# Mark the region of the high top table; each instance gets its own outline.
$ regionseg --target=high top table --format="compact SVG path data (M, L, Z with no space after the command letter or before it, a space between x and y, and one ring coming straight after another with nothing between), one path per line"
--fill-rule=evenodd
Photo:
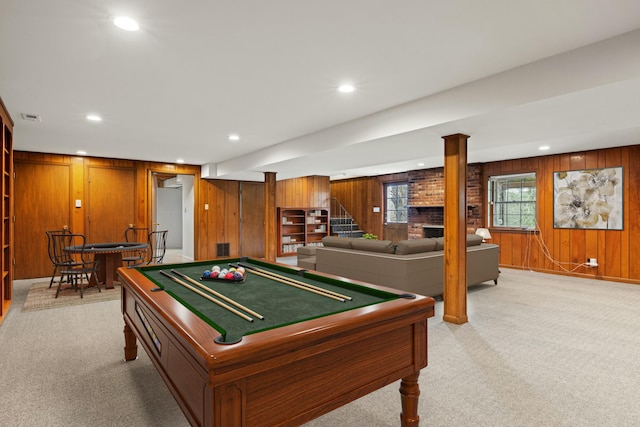
M148 248L148 244L135 242L110 242L106 243L101 243L85 244L84 253L94 253L94 260L99 262L97 273L97 277L91 276L89 286L94 286L100 283L104 283L106 289L114 289L114 282L117 277L117 269L122 266L122 253L127 251L138 250L144 250ZM71 253L80 253L82 250L82 246L71 246L64 249Z

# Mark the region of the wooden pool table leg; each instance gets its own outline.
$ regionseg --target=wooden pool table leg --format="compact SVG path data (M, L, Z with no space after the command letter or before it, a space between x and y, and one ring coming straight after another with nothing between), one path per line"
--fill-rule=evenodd
M125 361L129 361L137 359L137 343L135 335L127 323L125 321L124 328L125 345L124 349L125 357Z
M418 427L419 423L418 408L418 402L420 393L418 379L420 373L419 371L402 379L400 387L402 409L401 418L401 427Z

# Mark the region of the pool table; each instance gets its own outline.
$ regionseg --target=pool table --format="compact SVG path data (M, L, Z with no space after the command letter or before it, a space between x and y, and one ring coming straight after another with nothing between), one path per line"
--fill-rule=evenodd
M402 426L416 426L420 423L417 412L419 391L418 378L420 370L427 365L427 319L433 316L434 302L432 298L252 258L230 258L179 264L170 264L118 269L122 285L122 310L124 319L125 361L137 358L137 342L142 345L191 424L197 426L262 426L299 425L398 380L402 407L400 422ZM203 272L214 267L244 266L245 276L237 281L205 280ZM217 304L211 300L212 294L203 287L216 291ZM327 291L338 298L328 297L323 290Z

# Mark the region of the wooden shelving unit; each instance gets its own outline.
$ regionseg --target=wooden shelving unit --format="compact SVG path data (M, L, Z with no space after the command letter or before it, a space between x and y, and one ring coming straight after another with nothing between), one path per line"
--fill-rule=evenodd
M13 122L2 100L0 98L0 127L2 146L2 206L1 210L2 226L2 234L0 238L2 246L2 257L0 263L0 275L1 279L0 290L0 324L5 317L9 309L12 300L13 230L13 142L12 138L13 130Z
M295 254L298 247L307 246L322 245L322 238L329 235L329 213L328 209L322 208L278 208L278 221L279 227L277 256L287 256Z

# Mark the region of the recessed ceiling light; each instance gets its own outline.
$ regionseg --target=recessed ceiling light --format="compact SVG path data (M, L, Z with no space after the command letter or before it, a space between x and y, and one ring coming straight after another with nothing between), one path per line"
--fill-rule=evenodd
M98 122L102 121L102 118L99 116L94 114L90 114L86 116L86 119L90 121Z
M177 158L176 163L183 164L184 162L184 160L182 159L178 159Z
M78 150L76 153L76 154L81 155L86 155L87 153L87 152L82 150Z
M545 145L546 146L540 146L539 149L541 151L545 151L550 149L550 147Z
M118 27L124 30L129 31L135 31L139 30L139 26L137 22L133 19L129 17L125 16L119 16L115 18L114 17L113 23Z
M416 165L420 166L424 166L424 163L419 163Z
M228 137L229 140L232 141L238 141L240 139L239 136L240 135L234 134L230 134Z
M355 91L355 87L353 85L349 84L344 84L338 87L338 91L342 93L351 93Z

